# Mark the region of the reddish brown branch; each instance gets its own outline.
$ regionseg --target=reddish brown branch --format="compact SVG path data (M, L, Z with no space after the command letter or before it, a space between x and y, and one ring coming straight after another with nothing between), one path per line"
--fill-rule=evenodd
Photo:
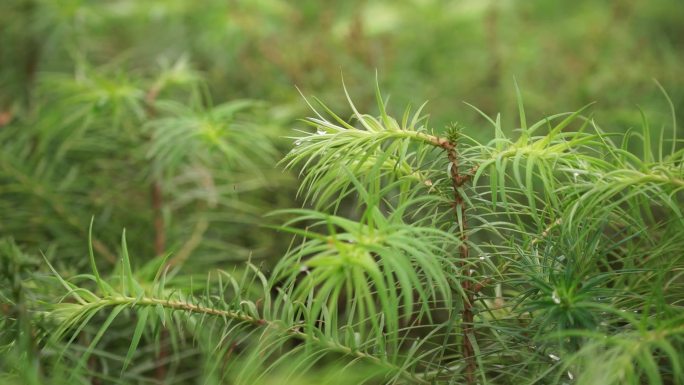
M476 293L480 291L486 283L474 284L470 281L472 276L469 266L469 254L467 230L467 217L464 197L461 191L461 187L472 179L479 167L475 166L464 172L460 172L459 156L456 142L442 137L421 133L419 137L430 144L445 150L450 164L450 176L454 193L453 206L459 227L458 231L460 242L458 253L461 261L460 265L464 276L461 282L461 288L466 295L461 316L463 340L461 349L465 364L465 378L468 385L474 385L477 366L472 338L475 338L474 331L474 318L473 307Z
M157 256L163 254L166 248L166 242L165 227L163 215L163 192L161 183L158 179L151 182L151 202L153 211L154 241L154 251ZM148 91L145 96L146 108L148 117L151 118L155 116L157 112L155 107L155 103L161 89L161 85L159 83L155 83Z
M166 240L164 225L163 210L163 194L160 182L158 181L154 181L151 186L152 204L154 215L154 247L155 255L160 255L164 253Z
M475 384L475 375L477 368L473 344L470 338L474 338L474 317L473 308L476 291L481 290L477 285L473 287L472 283L470 279L472 274L468 265L469 255L467 228L467 221L465 201L461 191L462 185L470 180L476 168L464 173L459 172L460 166L456 143L448 141L445 142L443 138L434 137L435 143L446 150L450 165L450 176L454 193L454 206L456 218L460 218L459 227L459 237L461 242L459 246L459 256L461 260L461 268L464 276L461 282L462 291L466 294L461 317L463 339L461 351L465 362L465 371L466 383L470 385Z
M159 179L154 179L151 184L151 203L153 211L154 243L154 252L156 257L164 253L166 249L166 239L165 226L163 214L163 198L164 200L162 185ZM161 334L162 344L156 362L155 376L159 384L164 384L167 370L165 363L169 353L167 348L163 340L168 337L168 332L162 329ZM148 117L154 117L156 114L155 102L161 90L159 83L155 83L148 91L145 96L146 107Z

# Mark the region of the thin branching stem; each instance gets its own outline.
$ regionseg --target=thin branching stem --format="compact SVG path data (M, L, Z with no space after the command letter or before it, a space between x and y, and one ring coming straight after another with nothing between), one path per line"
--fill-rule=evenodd
M165 223L163 214L164 196L160 177L153 179L150 187L151 191L151 203L153 211L154 241L154 250L155 256L159 256L163 254L166 248L166 236ZM154 117L157 113L155 106L155 102L161 90L161 84L155 83L146 94L145 98L146 106L146 110L149 117ZM159 351L155 374L156 378L163 384L166 377L166 365L163 363L168 355L167 347L164 344ZM168 333L163 330L162 337L166 337Z
M477 166L466 172L460 172L459 155L457 149L457 143L446 138L422 133L416 133L415 137L435 146L445 150L450 164L450 177L453 190L453 204L457 223L460 242L458 253L461 261L460 265L464 276L461 282L461 288L466 295L461 315L461 319L463 339L461 351L465 361L465 375L467 384L474 384L477 365L473 344L470 338L475 338L473 326L474 320L473 307L476 293L480 291L488 283L484 282L473 286L470 279L471 275L469 264L469 253L467 229L467 219L465 201L462 191L463 185L469 181L477 170Z
M457 143L446 138L423 133L414 133L415 138L422 140L434 146L445 150L450 164L450 177L453 190L453 203L458 229L458 234L460 241L458 252L461 261L460 265L464 276L461 282L461 288L466 295L461 316L462 332L463 336L461 349L465 362L465 375L467 384L474 384L477 365L473 344L470 338L475 338L473 326L474 320L473 307L476 293L480 291L486 283L471 285L471 274L469 266L469 253L467 229L467 219L465 201L462 191L463 185L469 181L477 170L477 167L462 173L460 169L459 155L457 149Z
M470 178L470 174L462 174L459 170L459 156L456 143L448 141L449 146L445 147L450 164L450 176L454 193L454 207L460 240L459 251L459 256L461 260L461 267L464 278L461 282L461 286L466 296L463 306L461 318L463 339L462 346L462 353L465 360L465 375L467 384L474 384L477 366L473 344L470 338L475 338L473 326L474 317L473 312L473 306L475 298L475 290L471 287L469 261L469 248L467 242L467 218L466 213L465 200L462 194L462 187Z
M404 368L365 352L343 345L332 340L324 340L320 338L286 326L279 322L252 316L240 311L220 309L174 300L169 300L147 297L139 298L117 295L101 298L83 306L87 308L95 308L123 306L133 306L137 307L146 306L154 307L161 306L165 309L183 311L194 314L209 315L245 323L258 327L264 326L275 331L303 341L313 343L328 351L355 357L398 373L404 380L414 384L430 384L430 382L411 373Z

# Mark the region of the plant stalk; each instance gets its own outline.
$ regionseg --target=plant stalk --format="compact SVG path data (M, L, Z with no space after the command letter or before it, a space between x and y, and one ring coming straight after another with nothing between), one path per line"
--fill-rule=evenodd
M460 242L459 249L459 256L461 260L461 267L464 277L461 281L461 287L466 295L461 316L462 330L463 335L461 351L465 362L465 378L468 385L474 384L477 366L473 344L470 338L475 338L473 324L474 319L473 306L475 298L476 288L471 285L471 272L468 264L469 256L469 248L467 244L468 239L467 230L467 220L465 202L461 188L470 178L472 174L464 173L459 172L459 159L456 143L448 141L446 146L442 140L442 147L446 150L450 165L450 176L454 193L454 208L457 222Z
M118 295L102 298L85 306L102 307L107 306L112 307L120 305L133 306L148 306L155 307L160 306L175 311L182 311L192 314L217 316L225 319L229 319L250 324L256 327L267 327L301 341L313 343L326 350L354 357L397 372L400 377L409 383L414 384L428 385L430 382L415 375L403 367L394 365L390 362L359 350L341 344L333 340L327 340L311 334L300 331L296 328L290 328L277 321L264 319L236 310L224 310L198 304L194 304L190 301L184 301L144 297L131 297Z
M154 250L155 256L160 256L165 252L166 246L166 241L165 226L163 214L163 191L160 179L154 179L151 184L151 203L153 211L154 243ZM160 384L164 384L166 376L166 366L164 363L169 354L166 346L162 343L156 362L155 376ZM159 83L155 83L148 91L145 97L147 114L151 118L158 114L154 104L161 90ZM162 340L168 337L168 332L163 328L159 336Z

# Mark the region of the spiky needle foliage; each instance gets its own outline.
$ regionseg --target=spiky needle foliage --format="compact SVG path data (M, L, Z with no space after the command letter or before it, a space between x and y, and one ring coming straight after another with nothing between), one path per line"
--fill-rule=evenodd
M92 378L110 383L144 383L162 334L168 333L174 351L202 357L202 368L185 367L180 359L173 368L176 383L232 383L543 384L676 384L684 382L683 276L684 222L681 210L684 185L683 156L674 118L670 138L652 132L645 115L641 131L615 135L601 128L584 109L528 122L519 96L520 128L516 139L506 135L499 116L486 118L495 133L488 143L479 143L454 124L443 135L432 130L421 108L396 119L388 114L386 102L377 90L379 117L359 112L349 98L353 119L345 120L316 99L315 116L307 120L313 130L300 133L282 164L301 172L301 194L315 209L284 210L273 214L286 220L278 229L295 235L291 247L269 272L249 263L244 270L212 272L204 283L179 280L165 258L134 272L124 233L117 273L106 277L97 270L102 254L90 249L91 273L71 277L31 275L24 280L25 266L41 262L24 255L10 240L3 244L3 264L9 266L3 298L8 304L31 303L29 310L19 307L4 321L5 353L13 352L28 338L21 328L34 324L40 351L20 350L37 358L14 365L27 373L40 373L30 365L70 369L64 376L82 383ZM196 150L209 142L237 168L249 167L253 157L234 155L233 143L213 143L225 127L221 122L242 105L232 105L197 115L182 108L170 108L179 118L161 119L150 125L151 138L158 138L146 153L168 172L189 159L200 162L211 153ZM65 292L59 301L44 304L34 287L43 282L61 285ZM248 150L261 155L264 143L252 140ZM166 144L177 137L189 143L181 149ZM118 333L123 322L136 324L132 332ZM125 351L118 348L120 338L130 342ZM236 145L250 139L236 132ZM36 297L27 303L24 292Z

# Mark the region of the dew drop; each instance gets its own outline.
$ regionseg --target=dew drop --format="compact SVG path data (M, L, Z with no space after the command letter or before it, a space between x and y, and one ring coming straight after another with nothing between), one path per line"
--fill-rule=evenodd
M574 375L569 371L568 370L567 375L570 380L573 380L574 379Z
M325 135L327 133L324 129L320 128L318 128L316 132L317 135Z
M559 304L561 303L561 300L558 294L557 290L554 290L552 294L552 299L554 303Z
M561 358L553 354L548 354L549 358L550 358L555 361L559 361L560 359Z
M296 146L300 146L302 144L302 140L298 140L294 142L295 147Z

